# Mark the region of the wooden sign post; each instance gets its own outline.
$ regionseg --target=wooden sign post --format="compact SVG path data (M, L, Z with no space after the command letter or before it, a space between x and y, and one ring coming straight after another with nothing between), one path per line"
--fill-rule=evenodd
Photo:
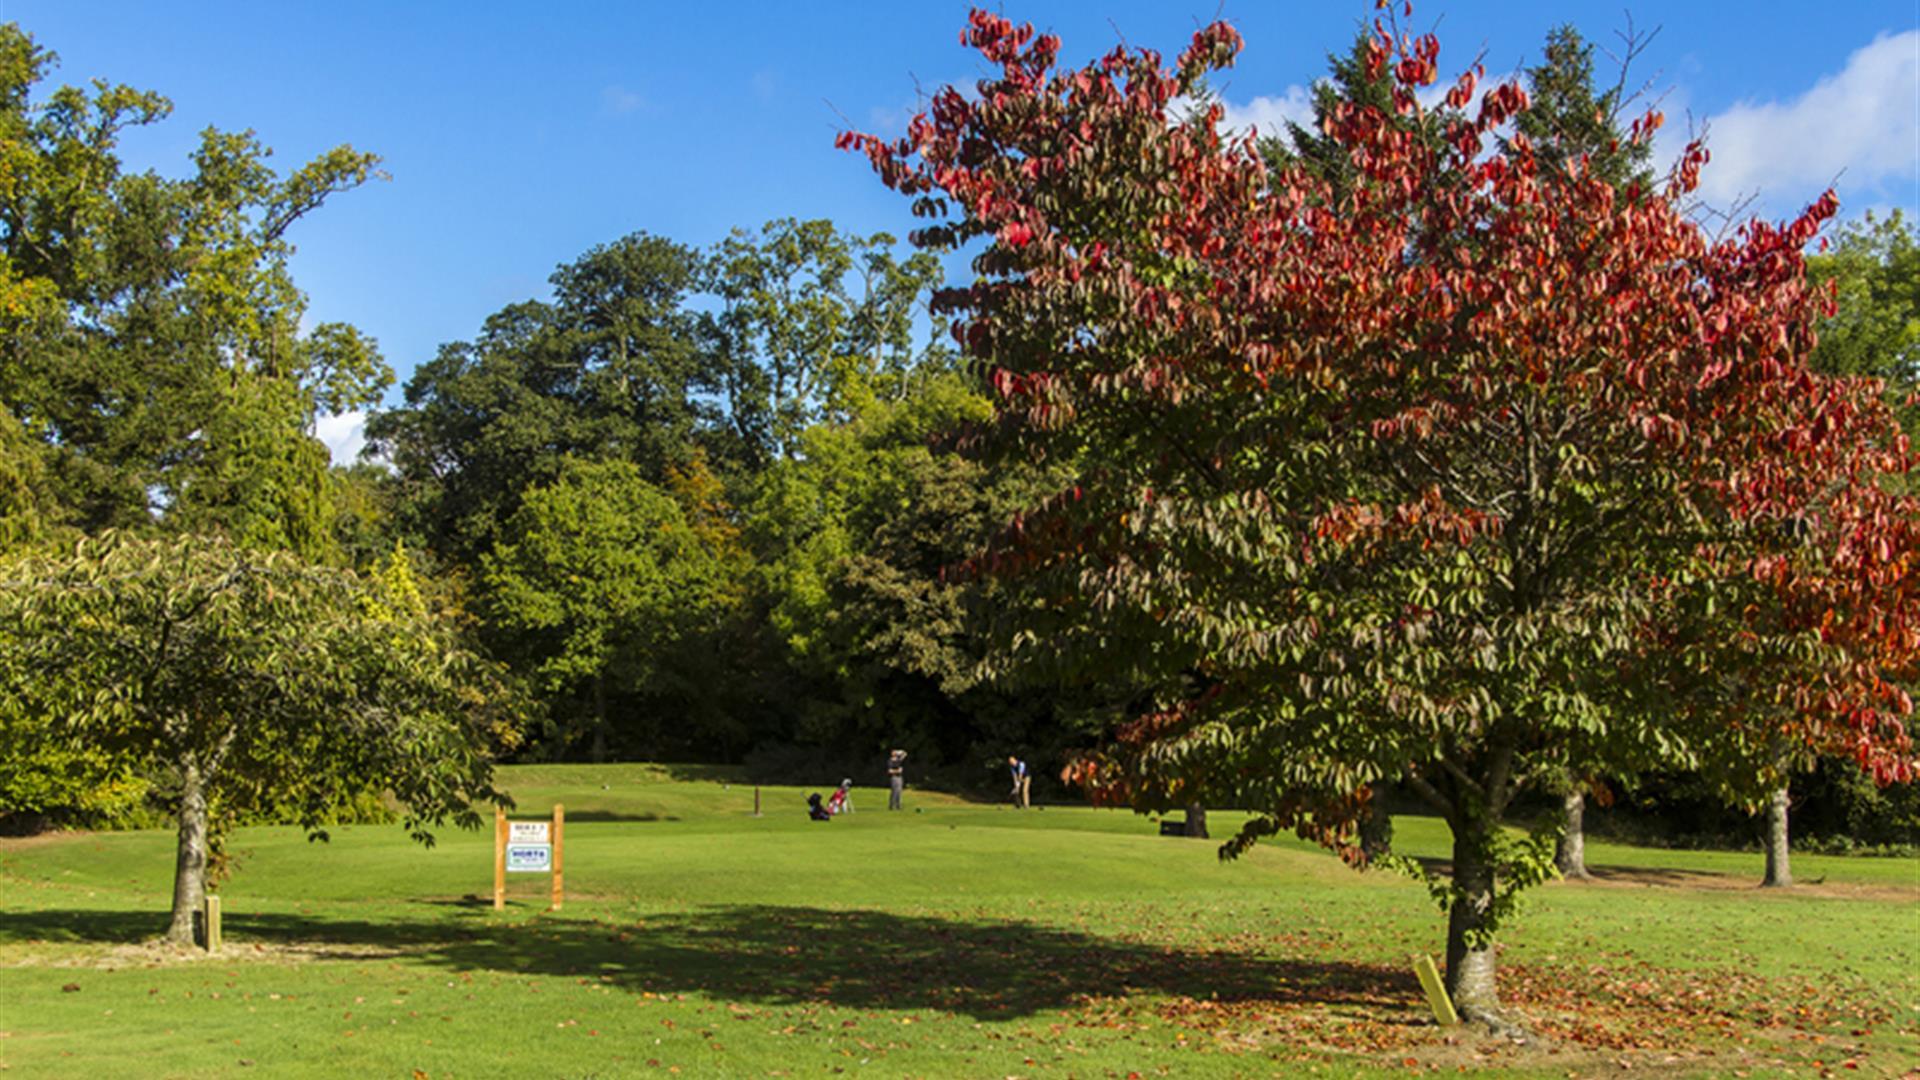
M550 821L509 821L503 809L497 809L494 851L494 910L504 909L507 874L513 872L551 873L551 910L560 910L564 896L563 856L564 852L564 806L556 804Z
M561 910L563 899L563 867L564 809L562 805L556 803L553 810L552 829L552 891L551 910Z
M496 823L494 853L494 884L493 907L496 911L504 908L505 893L506 851L508 824L504 809L496 806Z
M207 953L219 952L222 946L221 903L219 894L207 893L204 898L204 942Z

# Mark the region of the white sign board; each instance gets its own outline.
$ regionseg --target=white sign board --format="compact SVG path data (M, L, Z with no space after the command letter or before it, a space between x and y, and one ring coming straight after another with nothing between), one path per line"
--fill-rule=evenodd
M511 872L550 872L552 868L552 846L546 843L509 843L506 849L506 871Z
M550 823L546 821L510 821L508 843L516 845L546 844L550 842Z

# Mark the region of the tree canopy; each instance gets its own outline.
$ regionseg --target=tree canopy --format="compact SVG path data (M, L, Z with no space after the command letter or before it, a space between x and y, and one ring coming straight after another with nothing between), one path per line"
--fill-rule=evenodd
M1222 138L1218 104L1194 118L1178 108L1241 46L1231 26L1210 25L1172 62L1122 47L1081 68L1059 67L1059 39L975 11L965 37L993 69L974 95L943 89L901 140L842 135L929 223L915 238L936 249L979 242L978 281L935 298L998 396L990 447L1004 456L1068 463L1071 483L1025 510L975 565L1022 588L1000 656L1080 681L1141 677L1165 690L1074 772L1098 796L1161 809L1204 797L1259 811L1227 851L1291 827L1348 853L1372 779L1401 778L1446 818L1455 836L1451 879L1435 889L1448 914L1448 985L1463 1012L1499 1020L1491 936L1520 889L1550 874L1550 836L1520 844L1500 829L1515 796L1549 772L1624 772L1666 761L1703 769L1752 800L1778 779L1766 746L1782 735L1856 758L1886 781L1913 775L1903 689L1918 652L1915 506L1881 481L1910 473L1914 460L1872 383L1819 375L1807 367L1822 298L1806 284L1800 250L1836 210L1831 193L1788 224L1751 223L1729 241L1710 240L1679 209L1707 158L1694 144L1661 186L1594 165L1586 151L1548 159L1525 127L1529 95L1464 72L1431 111L1415 92L1438 79L1439 41L1381 30L1364 46L1365 85L1391 78L1388 99L1334 102L1324 129L1358 171L1341 185L1298 161L1271 171L1251 141ZM1660 122L1652 113L1629 125L1629 140L1647 141ZM1434 141L1401 122L1428 117Z
M69 552L18 557L0 569L0 720L45 718L38 734L56 747L165 770L177 800L179 839L170 939L190 943L208 866L223 829L238 813L278 810L317 834L342 802L364 793L389 793L406 811L408 828L423 841L442 820L476 826L475 802L500 798L490 784L492 752L513 738L487 665L463 647L422 598L401 553L371 579L206 537L144 540L111 535L81 542Z
M488 612L504 631L525 637L520 650L538 660L535 671L551 690L583 691L593 713L589 736L595 761L605 760L610 731L608 693L626 702L659 696L657 684L675 678L674 659L684 659L689 639L723 621L738 601L744 553L729 535L698 530L672 493L648 483L634 464L620 461L597 463L567 460L553 483L528 489L516 514L504 525L502 541L482 559ZM658 741L659 718L627 725L640 748Z

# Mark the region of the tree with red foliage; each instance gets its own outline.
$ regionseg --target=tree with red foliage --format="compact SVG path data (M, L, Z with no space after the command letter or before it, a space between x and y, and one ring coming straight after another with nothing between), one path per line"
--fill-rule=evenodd
M1256 812L1223 855L1289 828L1364 862L1354 835L1372 780L1399 779L1445 817L1454 837L1450 874L1428 879L1448 915L1447 985L1463 1014L1501 1027L1492 937L1521 890L1551 875L1552 833L1521 840L1503 828L1516 795L1547 776L1628 774L1654 765L1700 768L1747 801L1778 787L1779 743L1853 755L1885 783L1912 779L1915 762L1903 719L1920 644L1920 520L1897 484L1915 462L1874 381L1816 375L1805 363L1827 295L1805 281L1801 252L1838 205L1831 193L1784 227L1755 221L1725 242L1706 238L1678 208L1708 156L1691 145L1660 187L1567 161L1545 168L1525 130L1526 93L1464 72L1432 111L1415 93L1438 79L1439 42L1379 25L1364 62L1392 76L1391 105L1340 101L1322 124L1358 171L1336 190L1306 167L1264 163L1252 139L1222 135L1220 106L1191 109L1209 72L1232 63L1241 38L1223 22L1201 29L1169 69L1154 51L1119 48L1081 69L1058 68L1059 40L977 10L962 37L997 70L970 94L947 87L899 140L842 135L928 223L916 240L935 249L978 243L975 282L936 297L999 400L984 446L1067 469L1073 485L1019 515L974 566L1022 587L999 660L1090 683L1122 677L1170 689L1068 773L1099 799L1159 811L1200 799ZM1647 141L1660 120L1649 113L1626 136ZM1424 116L1444 137L1425 139L1404 118Z

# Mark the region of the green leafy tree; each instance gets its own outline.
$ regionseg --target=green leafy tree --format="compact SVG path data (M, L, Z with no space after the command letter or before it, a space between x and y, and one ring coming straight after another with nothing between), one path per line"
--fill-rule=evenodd
M1548 33L1542 61L1524 70L1530 106L1515 118L1514 131L1527 140L1539 166L1564 173L1575 170L1589 172L1619 190L1647 195L1653 192L1651 141L1631 137L1623 113L1632 102L1626 86L1632 59L1649 39L1628 35L1627 55L1622 58L1614 85L1602 89L1596 84L1592 46L1573 25L1562 25Z
M705 403L715 389L683 303L700 264L694 252L671 241L638 233L592 250L553 273L554 299L513 304L490 316L474 341L446 344L407 381L402 407L374 413L366 423L370 449L388 458L396 472L403 527L423 537L435 553L459 567L476 568L530 487L553 483L568 459L629 461L655 482L672 466L689 462L701 448L700 434L714 424Z
M251 133L203 132L185 178L123 173L116 150L126 129L157 123L171 108L161 96L101 82L89 93L70 86L33 96L55 59L11 23L0 28L0 151L8 164L0 195L0 400L37 444L64 518L85 529L150 527L196 499L187 489L219 473L220 500L232 500L240 461L283 462L299 453L284 445L263 453L261 425L275 426L278 443L300 439L316 413L363 406L376 400L391 376L369 339L340 324L325 324L304 337L297 330L306 302L288 274L289 229L332 197L373 177L378 158L342 145L283 176L268 165L269 152ZM310 471L302 484L280 479L240 484L268 501L240 510L242 517L298 517L325 503L305 491L317 482ZM204 529L204 511L175 524ZM239 532L258 533L258 525L240 520Z
M1364 172L1357 167L1348 148L1326 131L1326 122L1344 102L1378 110L1397 130L1428 145L1437 145L1441 133L1430 117L1405 114L1393 110L1393 81L1391 73L1368 64L1374 34L1362 29L1344 54L1327 54L1328 76L1314 82L1311 92L1314 117L1310 125L1288 120L1284 136L1263 138L1260 143L1261 155L1279 172L1297 166L1311 171L1325 182L1329 202L1335 204L1367 181Z
M0 407L0 554L41 535L52 507L47 504L48 485L40 447L23 429L13 416Z
M339 323L298 332L306 301L288 274L289 230L328 199L375 176L376 157L341 146L284 175L269 166L269 152L249 133L203 132L183 177L124 171L117 150L126 132L163 121L172 106L158 94L109 83L42 89L56 59L14 24L0 25L0 549L73 531L217 532L258 550L289 549L308 559L336 560L325 448L309 433L317 413L369 405L391 377L370 339ZM66 758L30 765L35 746L58 752L33 733L58 719L16 713L0 717L18 766L0 772L0 803L48 805L49 788L30 789L32 777L92 775ZM86 814L100 804L74 783L72 809Z
M517 654L532 658L548 692L575 691L588 700L590 712L586 730L593 760L604 760L616 727L611 709L616 700L633 707L672 673L664 660L683 638L715 624L738 596L727 551L688 520L687 512L671 493L646 481L637 466L627 462L591 462L568 459L553 482L531 488L502 531L502 542L483 559L484 611L504 632L518 637ZM642 715L623 725L644 748L657 744L660 719Z
M1832 282L1834 309L1819 325L1820 339L1810 360L1814 367L1832 374L1866 376L1883 380L1900 408L1907 431L1920 434L1920 408L1904 400L1920 386L1920 236L1901 210L1881 218L1870 212L1834 231L1825 252L1807 257L1807 276L1816 283Z
M968 541L985 538L986 495L980 468L953 454L933 452L928 439L950 424L983 417L985 403L955 375L928 377L921 392L895 403L868 395L849 417L814 424L800 434L796 457L774 462L757 480L746 509L748 537L758 555L758 591L767 606L766 623L799 686L784 696L801 703L793 733L813 743L908 741L930 713L957 719L941 688L959 690L973 681L963 644L963 588L958 581L940 581L942 567L965 557ZM918 683L911 704L888 693Z
M903 393L922 356L915 346L914 322L926 292L941 280L940 264L927 252L897 258L894 237L884 233L863 237L840 232L831 221L782 219L765 224L758 236L741 229L715 247L708 258L707 285L721 303L721 311L707 321L707 330L727 373L727 415L751 463L797 455L803 430L822 420L848 418L861 392Z
M468 828L479 823L473 802L501 798L491 785L492 750L512 734L488 670L422 602L403 560L366 580L277 552L256 553L220 538L135 539L113 535L84 541L66 554L18 556L0 569L0 717L48 717L42 733L60 747L115 763L164 770L177 800L178 838L169 941L189 942L206 886L210 855L236 814L271 811L290 816L318 835L338 805L364 793L388 793L406 808L406 825L416 839L431 843L431 828L449 819Z

